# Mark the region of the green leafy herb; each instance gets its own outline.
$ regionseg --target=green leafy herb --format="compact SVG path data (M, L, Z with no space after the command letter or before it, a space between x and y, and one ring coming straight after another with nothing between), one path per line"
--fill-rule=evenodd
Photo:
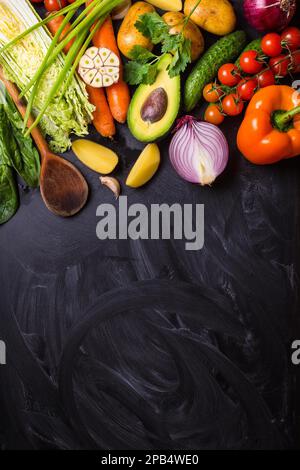
M15 214L17 210L19 205L18 198L18 193L14 175L12 169L8 166L4 164L0 164L0 225L6 222Z
M161 17L155 12L151 13L148 13L140 16L139 20L135 24L136 29L147 38L151 40L154 45L158 44L164 41L169 34L169 27Z
M39 154L33 144L31 137L25 137L22 132L23 126L23 121L14 103L5 90L3 83L0 81L0 225L5 223L14 215L18 208L19 202L15 171L19 174L26 184L32 187L39 186L40 166Z
M11 131L7 116L4 109L4 105L0 103L0 225L5 223L14 215L18 208L18 193L14 176L10 161L10 151Z
M172 63L171 62L169 73L171 77L172 78L178 75L183 72L191 61L190 56L191 58L191 41L186 39L179 44L179 45L174 55L174 57Z
M147 64L140 63L136 61L132 61L127 63L125 69L125 74L124 72L126 82L130 84L131 85L138 85L141 83L143 83L146 78L149 69L149 65Z
M130 54L132 60L125 65L125 80L131 85L137 85L141 83L150 85L154 83L156 79L158 71L158 63L162 56L166 54L172 54L173 58L169 68L169 74L171 78L176 76L185 71L186 67L191 61L191 41L185 38L184 33L185 22L183 25L182 31L178 34L170 35L170 28L160 16L155 12L142 15L135 24L136 29L147 38L151 40L154 45L161 44L161 55L156 55L141 46L134 46Z
M31 137L25 137L23 133L23 121L18 111L9 95L6 92L5 99L5 111L9 120L12 129L13 139L11 139L11 143L16 149L16 151L11 152L11 160L14 168L29 187L39 187L40 167L40 159L39 154L34 145ZM14 140L15 144L12 144Z
M157 58L158 57L147 49L141 46L137 45L133 47L133 49L131 51L130 56L133 61L137 61L140 63L146 63L150 60L153 59L153 60Z

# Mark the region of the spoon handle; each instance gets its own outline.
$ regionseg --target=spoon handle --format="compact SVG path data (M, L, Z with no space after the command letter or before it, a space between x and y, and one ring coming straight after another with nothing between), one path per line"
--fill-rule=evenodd
M20 113L23 119L26 112L26 105L24 101L19 98L19 91L17 87L11 82L5 78L2 66L0 66L0 78L4 84L6 89L8 93L11 97ZM43 136L39 128L37 127L30 133L40 153L42 159L47 157L50 153L50 151L47 142ZM28 127L30 127L33 122L32 116L30 116L28 122Z

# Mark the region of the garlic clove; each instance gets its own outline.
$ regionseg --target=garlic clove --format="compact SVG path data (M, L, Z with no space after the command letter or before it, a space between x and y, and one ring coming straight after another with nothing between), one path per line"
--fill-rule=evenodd
M87 74L89 72L91 72L91 69L87 68L80 67L79 69L79 73L83 76Z
M107 58L107 59L103 61L103 64L106 66L111 67L115 67L119 68L120 66L120 60L116 54L112 53Z
M111 86L114 82L113 77L109 75L104 74L103 77L103 84L106 88L107 87Z
M89 58L93 60L98 54L98 50L100 50L96 47L94 46L89 48L88 48L85 53Z
M92 85L91 84L95 77L97 73L97 69L91 69L93 70L89 70L89 72L84 74L85 75L81 75L84 79L84 80L88 85Z
M102 62L103 66L105 63L105 62L111 54L111 51L109 49L105 48L101 48L100 50L99 48L99 53L98 53Z
M101 73L97 72L94 78L91 83L91 86L95 88L99 88L103 87L103 83L104 77Z
M105 186L111 190L114 194L116 199L118 199L120 195L121 191L121 187L119 182L116 178L112 177L107 177L109 176L103 177L101 175L100 180L101 184Z
M93 64L94 62L94 64L97 68L101 68L103 66L103 62L100 56L98 54L95 58Z
M81 68L88 69L93 69L94 67L94 62L91 58L86 55L84 55L81 59L79 63L79 67Z

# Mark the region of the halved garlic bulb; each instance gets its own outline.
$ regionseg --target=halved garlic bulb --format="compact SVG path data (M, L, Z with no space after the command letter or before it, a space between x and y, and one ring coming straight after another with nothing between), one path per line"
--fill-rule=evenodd
M109 49L105 48L89 47L83 56L80 61L78 70L79 74L85 83L95 88L108 87L119 81L120 73L120 61L117 55Z

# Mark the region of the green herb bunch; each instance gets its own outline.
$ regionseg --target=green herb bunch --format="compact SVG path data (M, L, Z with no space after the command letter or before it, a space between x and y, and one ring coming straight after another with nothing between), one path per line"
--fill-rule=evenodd
M189 63L191 63L191 40L185 38L184 33L185 26L189 18L186 18L183 22L183 26L181 32L177 34L170 34L171 27L155 12L143 14L135 24L136 29L152 42L155 45L161 44L161 55L156 55L145 48L140 46L134 46L130 54L131 60L125 66L125 80L131 85L138 85L142 83L150 85L154 83L156 79L158 71L158 61L166 54L172 54L173 58L168 71L171 78L177 76L184 71Z

